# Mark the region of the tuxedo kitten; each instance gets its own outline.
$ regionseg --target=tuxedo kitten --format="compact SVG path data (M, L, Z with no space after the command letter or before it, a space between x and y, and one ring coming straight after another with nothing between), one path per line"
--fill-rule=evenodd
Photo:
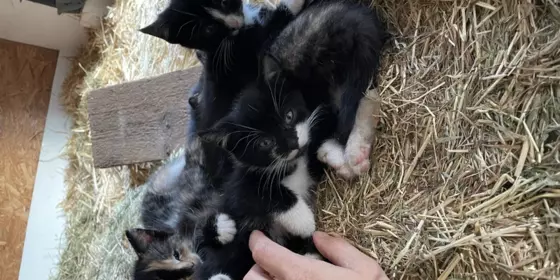
M375 12L363 5L346 1L324 1L313 3L307 8L279 34L269 49L263 60L264 77L269 84L282 84L280 96L295 88L300 89L308 106L312 109L321 104L331 104L336 110L338 117L337 131L333 139L326 141L319 150L320 159L336 169L342 176L349 177L361 174L369 169L369 156L373 135L373 112L379 109L378 100L364 99L364 93L368 90L370 83L374 85L380 63L381 53L388 36L385 26ZM263 94L271 94L272 89L267 89Z
M239 0L171 0L170 5L160 14L155 22L142 29L142 32L164 39L170 43L177 44L202 51L205 55L203 88L200 96L192 100L196 107L193 116L197 131L208 129L229 112L233 102L241 90L258 77L258 55L261 51L294 17L302 8L305 0L282 0L276 9L272 10L259 6L244 4ZM220 185L225 174L231 173L231 164L226 153L206 143L203 146L206 158L206 169L214 185Z
M209 233L209 240L203 240L199 237L205 234L206 223L214 225L216 221L208 221L209 217L214 216L223 194L221 188L208 185L204 167L203 154L198 139L194 137L187 145L184 155L176 157L163 165L148 179L146 192L141 208L141 219L144 229L139 228L126 231L127 237L138 256L134 271L134 279L179 279L191 275L195 269L202 261L197 251L203 241L213 244L215 240L224 239L220 234L227 234L235 225L226 223L220 223L221 228L216 229L216 233Z
M254 230L260 230L268 234L276 241L289 247L294 244L306 247L311 243L311 237L316 228L313 210L316 181L309 172L307 151L314 125L321 116L321 107L310 113L305 106L302 94L296 91L290 91L283 95L272 94L263 95L257 86L252 86L244 90L231 112L212 128L199 134L203 140L211 142L227 151L232 156L235 168L224 184L224 192L227 193L220 208L220 215L234 222L237 233L219 241L226 247L211 253L213 258L221 260L220 266L213 269L205 268L206 264L201 267L201 273L206 272L200 279L218 275L222 279L240 279L250 268L252 263L244 260L243 265L231 263L236 259L230 256L232 250L241 256L250 258L250 253L243 247L247 244L249 234ZM305 248L289 248L294 251L305 254Z

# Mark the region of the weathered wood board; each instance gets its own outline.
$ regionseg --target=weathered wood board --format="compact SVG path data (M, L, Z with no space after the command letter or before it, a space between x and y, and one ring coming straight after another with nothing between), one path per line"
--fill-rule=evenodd
M29 213L35 182L38 163L41 150L53 80L57 63L58 51L0 39L0 153L3 157L0 161L0 280L7 280L18 279Z
M91 131L94 166L102 168L164 159L176 148L184 143L186 136L186 127L188 119L188 92L197 83L201 70L201 66L158 76L99 89L91 92L88 99L88 111Z

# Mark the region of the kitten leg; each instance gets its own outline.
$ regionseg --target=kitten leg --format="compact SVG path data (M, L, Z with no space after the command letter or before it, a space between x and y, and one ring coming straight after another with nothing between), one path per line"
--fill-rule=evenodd
M226 244L232 241L237 233L235 221L233 221L227 214L221 213L216 216L216 224L217 240L222 244Z
M308 237L312 235L316 228L315 223L314 215L312 211L309 206L305 203L303 199L299 198L298 199L295 205L287 211L277 214L274 220L287 231L291 234L296 236L303 237Z
M346 164L343 147L334 139L329 139L322 144L319 148L317 152L317 156L320 161L326 164L335 169L336 173L343 177L348 179L354 176L352 169Z
M380 101L376 89L367 92L369 93L363 98L361 100L357 111L354 125L345 148L345 156L347 164L355 175L360 175L368 171L370 164L369 158L377 124L379 120L380 110Z

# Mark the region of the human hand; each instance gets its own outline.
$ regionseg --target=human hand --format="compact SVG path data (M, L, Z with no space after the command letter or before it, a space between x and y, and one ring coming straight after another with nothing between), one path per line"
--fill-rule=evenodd
M315 232L313 238L315 245L321 254L334 264L328 263L303 256L292 252L269 239L262 232L256 231L251 234L249 244L253 258L257 264L245 275L244 280L266 280L270 279L283 280L337 280L341 279L350 280L388 280L388 278L376 261L365 255L342 238L332 237L325 233L321 232Z

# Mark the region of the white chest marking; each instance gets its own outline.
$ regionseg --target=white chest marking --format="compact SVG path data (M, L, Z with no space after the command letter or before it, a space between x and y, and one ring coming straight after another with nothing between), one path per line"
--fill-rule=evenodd
M293 191L298 201L288 210L279 214L275 217L275 221L282 227L291 234L298 236L305 237L311 236L315 230L315 221L313 212L305 200L309 194L310 188L315 182L314 182L309 173L307 167L307 160L305 156L298 160L296 170L282 181L283 186Z
M303 156L299 159L298 159L296 168L294 172L282 180L282 185L294 192L297 197L307 198L309 192L309 188L315 183L311 177L308 171L307 166L307 157Z
M298 144L299 148L301 148L307 144L309 140L309 124L308 120L304 121L304 122L296 124L295 128L297 137L298 137Z
M312 235L315 230L315 222L314 215L309 206L303 199L299 198L294 206L288 210L279 214L275 218L275 222L282 226L286 231L293 235L303 237L308 237Z

